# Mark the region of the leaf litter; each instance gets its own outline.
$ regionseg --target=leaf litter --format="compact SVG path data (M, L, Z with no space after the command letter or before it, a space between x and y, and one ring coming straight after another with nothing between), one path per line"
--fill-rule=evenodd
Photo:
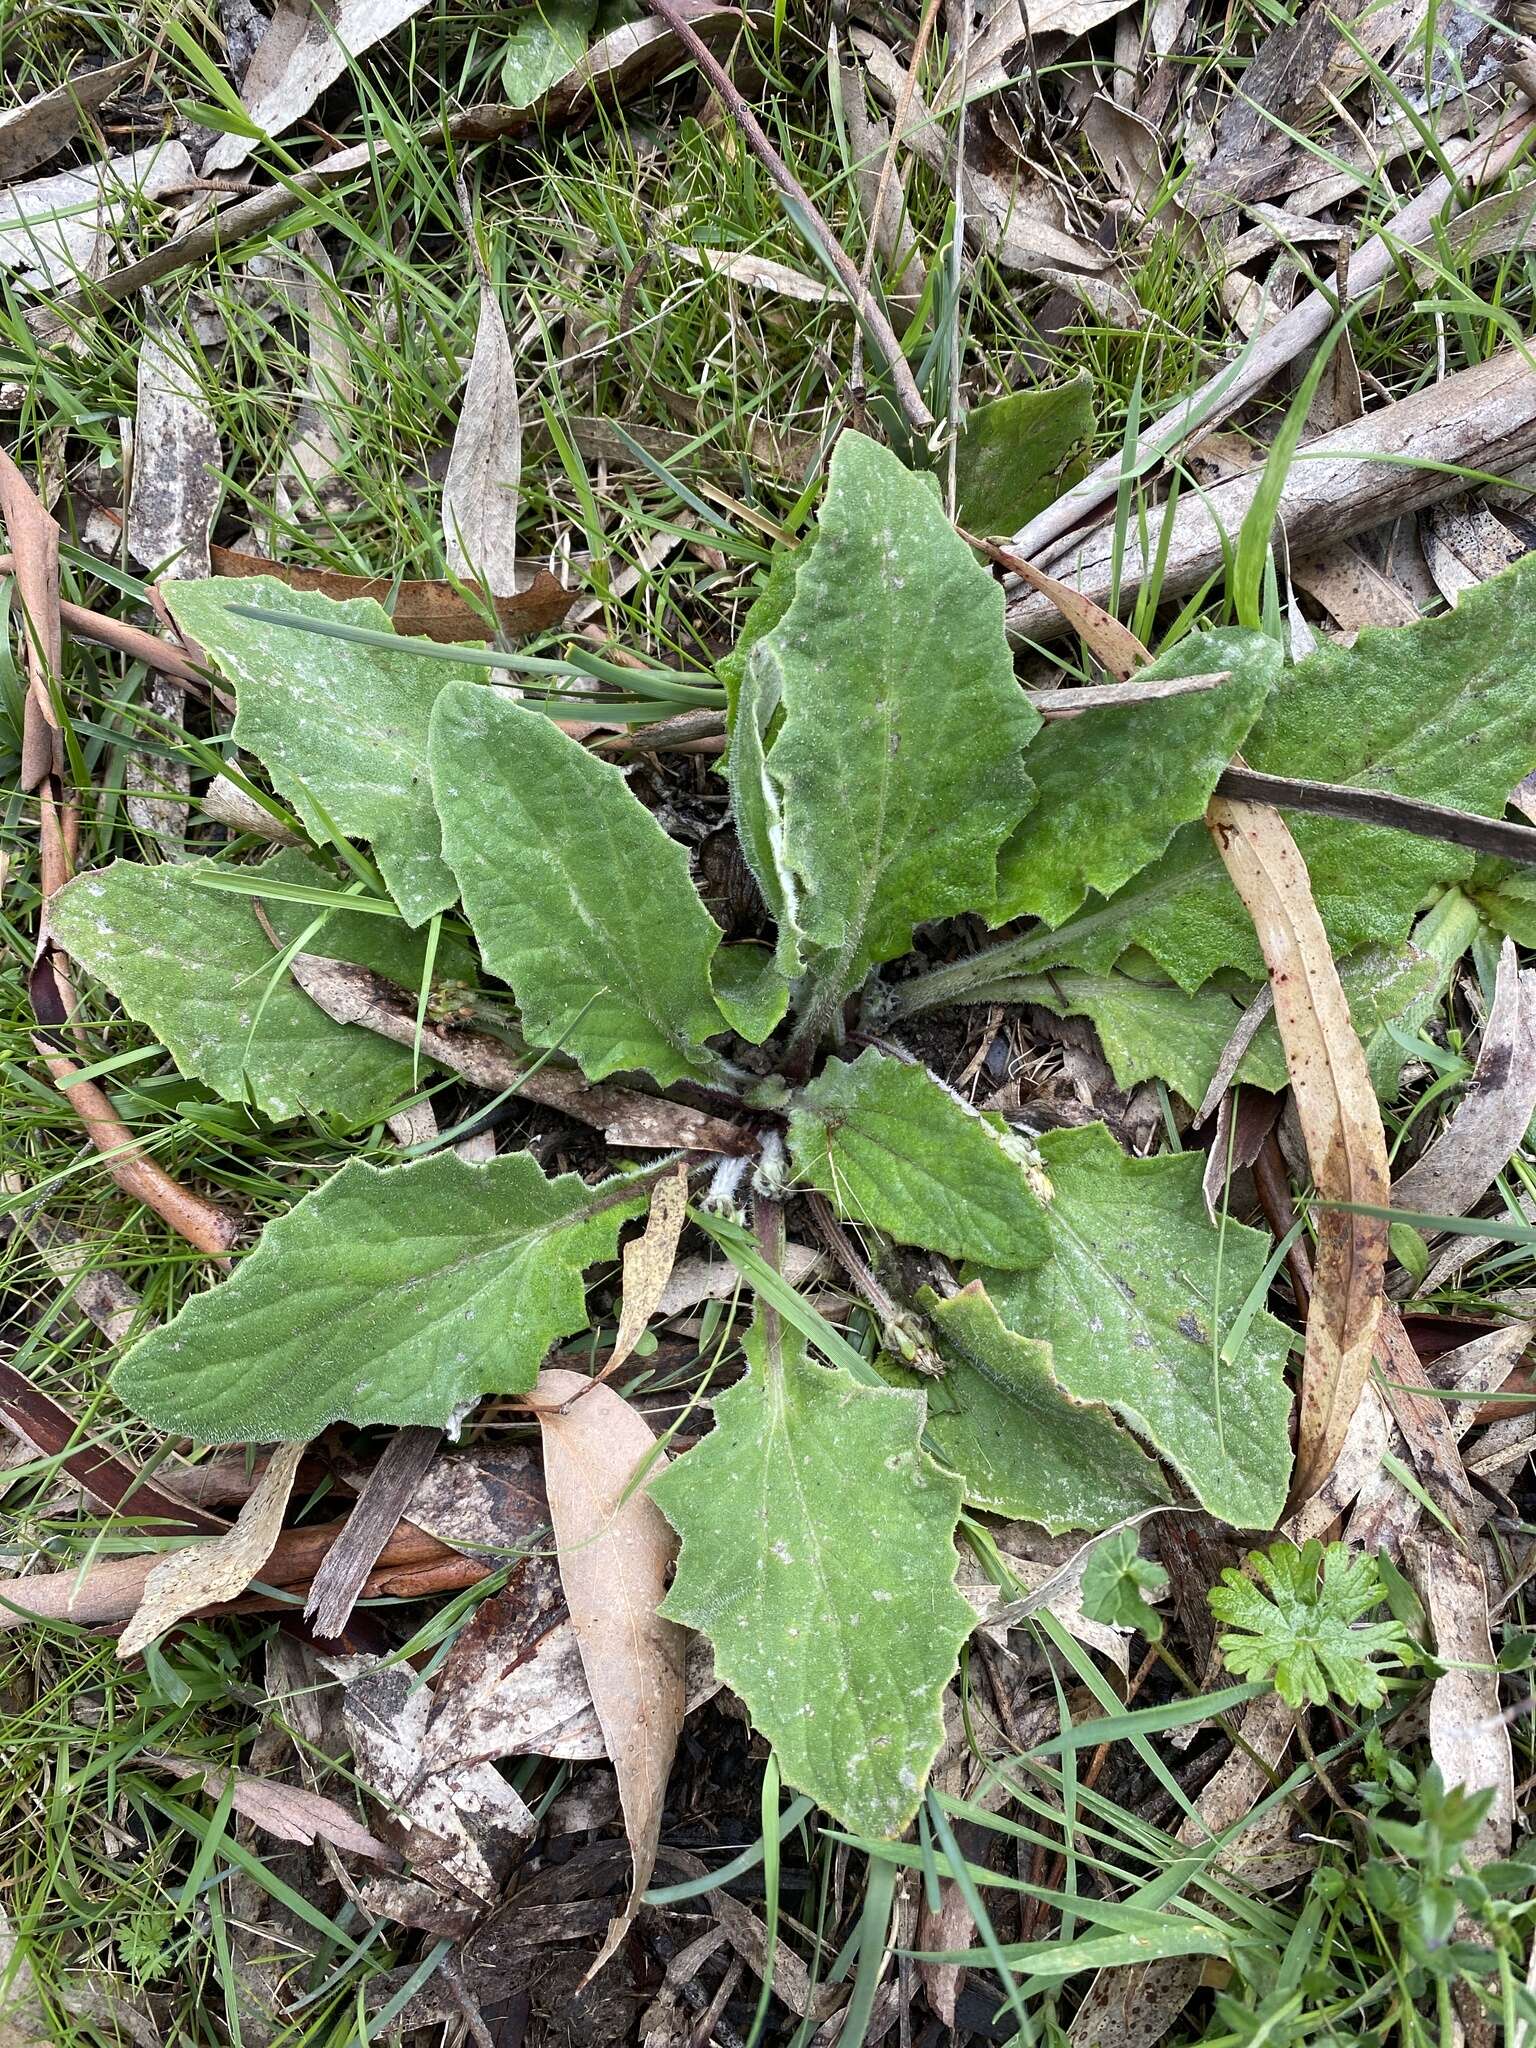
M139 348L128 555L147 568L193 659L143 682L159 746L125 814L165 855L118 860L62 888L79 832L57 738L80 608L57 602L56 533L10 488L7 521L32 628L27 786L40 791L46 896L58 945L38 1046L124 1193L218 1256L242 1226L260 1241L228 1278L176 1302L146 1289L92 1305L94 1218L56 1257L57 1225L26 1218L14 1235L128 1354L113 1388L148 1423L194 1441L291 1440L218 1541L8 1583L41 1614L120 1626L124 1654L149 1646L157 1686L204 1609L308 1594L376 1835L345 1806L276 1776L160 1757L392 1927L451 1943L527 1899L528 1956L609 1928L594 1960L616 1995L643 1968L656 2026L752 2028L747 1971L795 2015L913 2023L910 1958L922 1942L973 1946L963 1963L918 1963L934 2011L972 2019L1007 1925L1021 1983L1091 1981L1070 2037L1153 2042L1209 1972L1220 2026L1241 2029L1273 1983L1227 1931L1262 1891L1301 1935L1320 1856L1345 1886L1379 1884L1375 1791L1434 1814L1421 1763L1487 1798L1464 1847L1468 1869L1508 1851L1522 1739L1504 1617L1528 1325L1475 1320L1435 1288L1461 1270L1519 1264L1500 1213L1527 1213L1528 981L1517 839L1497 868L1491 826L1536 761L1529 715L1528 577L1519 515L1468 492L1465 473L1516 467L1531 454L1529 375L1513 356L1450 363L1421 391L1353 377L1345 355L1278 497L1310 613L1278 551L1261 629L1199 614L1151 661L1166 600L1222 573L1221 526L1258 499L1270 421L1247 401L1324 337L1325 292L1292 292L1280 258L1315 234L1367 319L1402 300L1390 259L1518 251L1520 208L1496 187L1527 115L1462 136L1443 97L1441 177L1407 181L1351 255L1356 191L1366 180L1344 102L1372 97L1371 144L1401 163L1392 95L1435 90L1405 62L1411 23L1354 23L1370 56L1316 10L1255 35L1241 93L1186 101L1177 64L1200 46L1194 10L1156 10L1144 50L1123 19L1113 96L1063 88L1036 65L1031 36L1068 50L1124 11L1070 6L850 30L841 101L869 237L850 295L846 257L792 173L689 39L695 24L737 65L735 9L521 8L497 59L506 104L449 116L455 143L579 120L595 89L714 93L700 131L756 156L813 249L717 246L691 222L663 236L696 295L729 294L747 342L822 312L865 375L891 381L841 437L802 432L800 540L759 587L736 542L781 543L788 509L700 439L710 407L689 399L663 442L641 418L593 458L597 495L543 560L550 478L576 484L561 387L578 372L520 356L514 377L505 290L479 268L421 495L411 574L355 519L367 473L369 298L343 240L324 225L345 119L416 8L277 10L241 87L254 124L323 174L230 199L256 237L306 194L295 402L258 486L233 458L259 543L219 507L224 401L203 396L172 330ZM1040 294L1021 363L1070 371L1069 321L1137 320L1152 237L1199 214L1229 274L1231 333L1255 336L1190 397L1194 371L1162 384L1149 426L1138 382L1122 450L1093 377L938 395L958 422L954 457L906 433L924 409L881 307L929 319L950 263L923 196L960 194L959 235ZM43 93L0 128L18 176L77 151L7 200L0 236L34 294L101 273L117 236L174 270L212 247L197 217L221 196L194 191L270 145L231 120L208 136L87 162L127 61ZM881 1885L916 1814L924 1858L948 1828L980 1872L1012 1792L946 1809L962 1708L983 1768L1105 1715L1085 1792L1113 1828L1136 1796L1173 1799L1176 1851L1230 1888L1196 1925L1182 1887L1154 1895L1117 1875L1123 1918L1079 1890L1071 1803L1030 1852L1023 1911L944 1879L951 1913L919 1927L913 1879ZM799 1799L862 1835L862 1873L833 1833L762 1861L761 1920L726 1891L695 1892L717 1917L685 1954L659 1948L651 1873L707 1886L709 1866L668 1842L744 1729ZM1180 1710L1180 1689L1269 1671L1254 1647L1203 1661L1224 1544L1228 1597L1274 1634L1221 1523L1268 1532L1281 1517L1297 1421L1294 1510L1265 1570L1297 1614L1333 1585L1329 1654L1207 1723L1189 1793L1166 1770L1201 1738L1193 1702L1166 1746L1125 1717ZM137 1142L161 1097L116 1075L114 1033L153 1033L158 1079L249 1153L303 1163L247 1215L248 1180L181 1187ZM1056 1584L1104 1528L1195 1559L1139 1657ZM542 1800L539 1758L617 1770L632 1895L610 1844L541 1921L545 1830L615 1825L596 1797ZM833 1854L833 1917L868 1919L846 1987L799 1922L785 1938L780 1885ZM1142 458L1229 418L1252 438L1208 491L1142 499ZM297 816L299 846L256 876L251 845L289 829L177 741L233 738L232 768ZM1358 1652L1415 1633L1412 1659L1370 1701L1397 1719L1323 1761L1365 1701ZM314 1466L357 1494L322 1534L300 1489L297 1439L317 1432ZM540 636L507 680L430 652ZM617 280L618 329L650 304L650 246ZM783 1214L840 1217L823 1252L783 1242ZM718 860L726 789L750 875L733 888ZM736 658L711 590L758 597ZM1396 1139L1395 1207L1434 1219L1388 1239L1385 1127ZM371 1122L437 1157L354 1156ZM439 1953L430 1969L489 2012L494 1989ZM1068 104L1086 151L1069 194L1058 161ZM630 530L637 492L677 489L657 524ZM1297 123L1330 130L1329 178L1297 142ZM1457 1933L1484 1937L1465 1875ZM726 748L723 780L678 747Z

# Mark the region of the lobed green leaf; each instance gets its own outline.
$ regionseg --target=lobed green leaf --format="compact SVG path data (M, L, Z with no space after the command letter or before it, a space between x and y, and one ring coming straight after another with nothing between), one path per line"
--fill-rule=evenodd
M190 1300L174 1319L135 1344L114 1374L114 1388L127 1405L162 1430L210 1443L308 1440L334 1421L442 1426L484 1393L528 1391L551 1344L586 1325L583 1270L614 1255L620 1227L647 1208L648 1182L617 1175L592 1188L570 1173L549 1181L527 1152L472 1166L447 1152L385 1171L356 1159L266 1228L259 1243L224 1283Z
M1218 1231L1206 1215L1199 1154L1128 1158L1101 1124L1047 1133L1037 1143L1049 1255L1033 1270L981 1274L1004 1323L1021 1334L1050 1343L1056 1379L1069 1394L1111 1407L1179 1472L1208 1511L1237 1527L1270 1528L1284 1507L1291 1461L1285 1329L1262 1310L1253 1315L1242 1348L1230 1362L1220 1355L1236 1317L1261 1277L1270 1246L1262 1234L1229 1220Z
M920 1302L939 1334L946 1370L941 1382L930 1386L928 1437L947 1465L962 1477L968 1502L994 1512L1038 1524L1053 1532L1100 1529L1127 1514L1169 1498L1160 1470L1102 1404L1082 1401L1066 1392L1055 1376L1050 1345L1007 1329L981 1284L974 1281L947 1301L927 1292ZM881 1369L894 1384L913 1388L919 1380L891 1361L883 1361Z
M784 1777L852 1829L875 1836L897 1835L911 1819L943 1736L941 1700L975 1617L954 1584L961 1487L919 1447L925 1412L921 1395L859 1385L848 1373L809 1362L802 1337L762 1311L745 1341L751 1376L716 1398L713 1432L651 1483L651 1493L682 1538L676 1578L661 1612L710 1637L720 1678L745 1701L754 1723L772 1743Z
M1031 1190L1027 1152L1005 1131L941 1085L925 1070L870 1048L853 1065L835 1059L800 1093L790 1114L789 1151L798 1177L825 1193L844 1220L871 1224L904 1243L1005 1268L1037 1265L1050 1248L1041 1205Z

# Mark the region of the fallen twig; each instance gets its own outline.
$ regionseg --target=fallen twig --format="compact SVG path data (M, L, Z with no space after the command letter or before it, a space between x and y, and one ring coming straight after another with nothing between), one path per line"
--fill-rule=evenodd
M485 1033L440 1027L424 1017L418 1026L414 997L368 968L320 956L300 954L289 964L294 981L336 1022L359 1024L401 1045L420 1045L422 1056L489 1092L511 1091L603 1131L610 1144L661 1151L674 1149L745 1156L756 1148L753 1132L686 1105L608 1084L589 1084L575 1071L546 1064L530 1073L533 1055L521 1054Z
M1536 454L1536 368L1521 350L1508 350L1304 445L1285 482L1276 520L1295 552L1309 552L1466 490L1469 475L1506 475ZM1186 491L1173 511L1160 588L1166 598L1186 593L1220 572L1261 482L1262 471L1231 477L1200 492ZM1112 522L1077 538L1052 563L1053 574L1081 596L1104 605L1116 588L1117 541ZM1010 598L1006 617L1010 635L1041 641L1057 638L1070 628L1050 597L1023 591ZM1144 553L1132 530L1119 554L1119 602L1130 603L1161 554L1155 519Z
M240 1223L221 1207L185 1189L145 1154L112 1109L104 1092L95 1083L76 1079L81 1069L44 1037L36 1036L33 1042L53 1081L79 1117L117 1185L156 1212L191 1243L223 1263L240 1236Z
M77 1570L0 1581L0 1632L35 1619L61 1620L85 1626L125 1624L138 1607L149 1574L166 1553L160 1551L103 1561L84 1573ZM465 1557L409 1522L400 1522L383 1548L370 1581L432 1576L451 1567L469 1574L456 1579L458 1585L473 1584L496 1568L496 1560ZM283 1532L261 1572L261 1584L285 1589L306 1586L345 1524L335 1523ZM208 1609L210 1613L242 1612L286 1604L258 1593Z
M1259 773L1242 765L1225 769L1217 783L1217 795L1386 827L1528 865L1536 865L1536 827L1494 819L1377 790L1344 785L1331 785Z

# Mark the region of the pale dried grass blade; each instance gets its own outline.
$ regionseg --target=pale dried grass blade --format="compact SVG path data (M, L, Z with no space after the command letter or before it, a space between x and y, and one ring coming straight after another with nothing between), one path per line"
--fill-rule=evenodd
M611 1959L633 1918L656 1861L666 1786L685 1710L685 1631L657 1614L676 1553L675 1534L637 1480L643 1468L658 1469L663 1461L646 1422L610 1388L593 1386L579 1374L559 1370L542 1372L533 1392L542 1432L550 1509L564 1590L594 1706L615 1771L634 1865L632 1897L614 1922L589 1976Z
M1508 1164L1536 1112L1536 972L1520 969L1513 941L1506 937L1500 951L1494 994L1473 1074L1450 1122L1413 1166L1392 1185L1392 1206L1402 1209L1458 1217L1467 1216Z
M448 567L455 576L484 584L495 597L508 597L517 591L517 515L522 456L522 417L515 370L507 327L490 278L481 276L477 333L443 490L442 518Z
M1253 921L1274 994L1275 1013L1319 1202L1384 1206L1388 1182L1386 1145L1377 1099L1301 855L1281 816L1271 807L1214 799L1205 815L1215 843ZM1383 1219L1324 1206L1320 1209L1314 1285L1307 1323L1293 1492L1297 1505L1320 1486L1340 1453L1370 1368L1384 1297L1388 1229Z
M687 1163L679 1162L675 1170L658 1181L652 1192L647 1223L642 1235L624 1246L621 1314L613 1350L600 1376L605 1380L627 1360L646 1328L671 1277L686 1216L688 1193Z
M211 1543L188 1546L169 1555L149 1572L140 1604L118 1640L118 1655L125 1658L138 1652L166 1630L201 1607L237 1598L251 1584L273 1553L305 1444L287 1442L274 1451L260 1482L229 1531Z

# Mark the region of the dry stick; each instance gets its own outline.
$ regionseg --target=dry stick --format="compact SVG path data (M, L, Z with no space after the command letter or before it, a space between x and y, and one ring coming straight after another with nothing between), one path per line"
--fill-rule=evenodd
M124 1623L138 1607L149 1571L165 1556L163 1550L105 1561L84 1573L77 1570L0 1581L0 1632L34 1618L62 1620L84 1625ZM464 1557L410 1522L401 1521L384 1547L372 1583L453 1566L469 1568L469 1584L497 1569L495 1559ZM260 1583L281 1588L305 1587L343 1526L334 1523L311 1528L284 1530L260 1574ZM202 1610L213 1614L279 1604L257 1594Z
M16 464L0 450L0 514L10 541L25 647L27 692L24 704L20 788L35 797L39 808L41 910L28 992L39 1023L63 1024L75 1006L65 958L53 945L49 929L49 903L73 872L78 832L78 808L67 784L63 741L51 695L62 664L59 576L60 529Z
M357 1024L399 1044L420 1048L422 1055L490 1094L509 1090L603 1131L610 1143L660 1151L675 1149L746 1156L757 1150L755 1132L687 1105L607 1083L589 1084L577 1071L547 1064L531 1072L532 1054L519 1054L488 1034L417 1019L414 997L372 970L322 956L299 954L288 964L292 979L335 1022Z
M1276 521L1295 552L1306 554L1468 489L1468 471L1505 477L1536 455L1536 366L1526 351L1514 347L1304 444L1282 490ZM1225 569L1233 536L1240 530L1260 488L1261 472L1252 471L1182 497L1170 518L1160 585L1165 600L1195 589ZM1077 536L1050 566L1082 596L1104 605L1118 588L1120 603L1128 602L1154 568L1158 550L1131 539L1118 553L1113 521ZM1006 628L1013 638L1048 640L1070 630L1050 598L1013 588L1006 604Z
M1269 775L1236 765L1223 771L1216 784L1216 795L1393 829L1536 867L1536 827L1494 819L1377 790L1335 785Z
M182 653L143 629L61 599L57 607L61 623L76 636L101 644L139 660L204 695L208 692L208 679ZM15 568L14 556L0 553L0 575L12 574Z
M361 1591L401 1518L403 1512L434 1459L444 1434L440 1428L416 1425L401 1428L390 1440L368 1476L343 1528L315 1574L303 1612L318 1636L329 1640L342 1635Z
M646 0L652 12L667 23L711 85L784 198L815 235L824 261L829 265L868 334L885 359L895 393L911 429L926 439L937 423L923 399L897 337L881 306L803 187L773 145L755 115L721 63L671 0Z
M1334 293L1316 289L1273 326L1252 348L1236 373L1225 367L1143 433L1129 457L1132 469L1166 457L1193 432L1211 432L1325 335L1338 314ZM1445 174L1436 177L1353 256L1347 276L1349 303L1357 303L1393 272L1399 248L1424 242L1446 204L1457 205L1460 197ZM1044 555L1116 495L1126 464L1125 453L1115 453L1016 533L1012 544L1028 558ZM1507 169L1529 138L1536 116L1528 108L1512 117L1490 139L1472 138L1449 162L1468 187L1489 183Z
M54 1081L80 1119L117 1185L153 1210L197 1248L223 1262L240 1235L240 1225L227 1211L182 1187L145 1154L113 1111L104 1092L95 1083L76 1079L80 1069L45 1038L36 1035L33 1042Z

